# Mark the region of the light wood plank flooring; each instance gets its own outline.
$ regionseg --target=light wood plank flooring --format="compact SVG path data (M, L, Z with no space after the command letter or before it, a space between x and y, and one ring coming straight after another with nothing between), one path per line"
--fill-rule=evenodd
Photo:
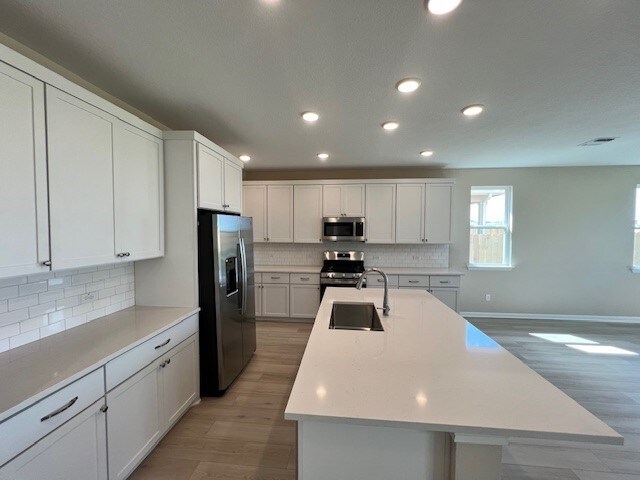
M640 357L599 356L584 353L528 335L530 333L569 333L601 343L640 352L640 326L574 322L474 319L475 324L527 364L625 436L626 444L622 447L599 446L594 448L568 442L535 442L515 439L504 451L502 480L640 480ZM258 350L246 370L223 398L205 398L185 415L131 477L136 480L194 480L198 479L291 480L295 479L295 425L283 419L283 411L311 329L310 325L293 323L259 322L257 328Z

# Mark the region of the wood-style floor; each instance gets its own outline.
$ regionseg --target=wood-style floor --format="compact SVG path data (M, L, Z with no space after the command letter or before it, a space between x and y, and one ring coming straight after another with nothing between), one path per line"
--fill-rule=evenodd
M576 443L554 442L536 442L514 439L503 453L503 480L640 480L640 358L586 354L532 336L528 333L568 333L640 353L640 326L558 321L539 321L483 319L472 322L539 373L625 436L625 447L588 447ZM223 398L205 398L185 415L131 477L136 480L194 480L198 479L291 480L295 479L295 424L283 420L283 411L311 328L309 324L262 322L257 327L258 350L246 370Z

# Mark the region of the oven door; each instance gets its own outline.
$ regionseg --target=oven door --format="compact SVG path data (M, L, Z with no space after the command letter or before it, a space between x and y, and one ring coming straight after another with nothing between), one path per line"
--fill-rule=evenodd
M327 280L321 279L321 301L323 297L327 287L350 288L355 288L356 282L357 284L357 279L335 279ZM366 279L363 284L363 288L366 288Z
M323 217L323 240L333 242L347 241L354 242L364 242L364 218L358 217Z

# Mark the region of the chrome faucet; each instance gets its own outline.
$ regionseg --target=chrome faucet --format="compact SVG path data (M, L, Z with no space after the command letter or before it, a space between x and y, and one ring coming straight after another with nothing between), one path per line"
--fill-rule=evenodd
M384 280L384 287L383 310L383 315L388 316L390 310L388 298L388 278L386 274L381 270L377 268L370 268L365 271L359 279L356 285L356 289L360 290L362 287L367 274L373 272L380 274Z

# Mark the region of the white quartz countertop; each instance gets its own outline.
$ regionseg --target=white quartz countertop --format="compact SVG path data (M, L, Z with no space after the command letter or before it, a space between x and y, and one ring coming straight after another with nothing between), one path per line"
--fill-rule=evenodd
M479 330L424 290L390 290L390 317L380 315L384 331L377 332L328 329L333 300L373 302L381 308L382 291L329 288L326 292L316 318L285 412L285 419L325 421L408 427L462 434L583 441L595 443L623 444L620 435Z
M67 384L94 370L124 352L198 312L199 308L152 307L134 306L80 326L0 354L0 422L5 419Z
M395 274L418 275L449 275L460 276L464 274L460 271L446 268L410 267L380 267L387 275ZM280 265L276 266L262 265L256 265L254 269L256 273L272 272L277 273L320 273L322 266L308 266L290 265L284 266ZM374 265L366 265L366 268L376 267Z

